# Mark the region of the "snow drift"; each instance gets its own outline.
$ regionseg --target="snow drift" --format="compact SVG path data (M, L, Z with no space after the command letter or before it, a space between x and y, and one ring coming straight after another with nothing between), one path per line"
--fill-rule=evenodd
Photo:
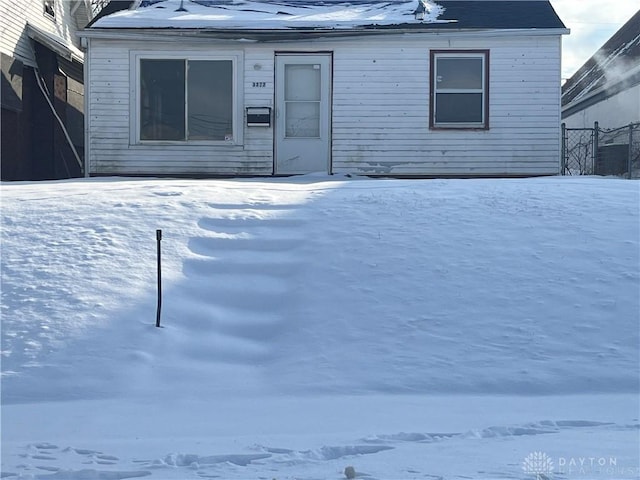
M432 475L462 474L489 479L483 468L498 463L513 475L523 474L518 462L530 451L542 448L529 440L545 433L591 450L607 444L625 466L637 461L637 395L639 387L639 184L615 179L436 180L422 181L344 179L310 176L291 179L249 180L95 180L2 184L2 355L3 471L24 478L124 478L145 475L172 478L218 474L226 478L291 475L326 478L327 464L337 479L349 458L371 457L369 474L410 479L406 463L428 445L440 445L413 468ZM155 229L163 229L163 329L155 328ZM496 452L496 438L519 439L516 461ZM485 453L463 464L444 461L478 448L480 439ZM544 444L568 456L565 442Z

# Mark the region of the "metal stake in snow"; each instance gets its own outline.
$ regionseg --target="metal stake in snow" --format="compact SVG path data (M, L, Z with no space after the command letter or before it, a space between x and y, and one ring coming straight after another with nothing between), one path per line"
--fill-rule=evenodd
M158 295L157 313L156 322L156 327L160 327L161 310L162 300L162 293L161 270L161 250L162 230L156 230L157 248L157 273Z

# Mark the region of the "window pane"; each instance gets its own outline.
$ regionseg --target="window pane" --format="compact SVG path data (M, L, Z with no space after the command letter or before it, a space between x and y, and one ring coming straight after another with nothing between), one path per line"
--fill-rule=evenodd
M482 93L463 93L459 94L445 93L440 93L436 95L436 107L435 120L436 124L441 123L475 123L484 124L483 99Z
M482 58L438 58L436 68L436 89L482 89L483 79Z
M44 0L44 13L49 16L53 19L55 19L55 0Z
M286 137L311 137L316 138L320 137L320 102L286 102Z
M141 81L140 92L140 136L141 140L184 140L185 136L185 75L184 60L166 60L144 59L140 63L140 77Z
M319 64L287 64L285 67L285 101L292 101L300 100L307 101L320 101L321 97L320 90L321 78L320 74L321 70Z
M214 61L188 61L188 139L193 140L223 140L232 138L233 126L233 62L229 60L218 60Z

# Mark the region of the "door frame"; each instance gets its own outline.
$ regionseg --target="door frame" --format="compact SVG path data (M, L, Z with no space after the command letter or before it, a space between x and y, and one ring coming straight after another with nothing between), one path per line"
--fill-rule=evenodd
M333 51L329 50L316 50L312 51L290 50L274 50L274 57L273 69L274 81L273 97L274 113L273 144L273 150L272 175L276 175L289 176L294 174L279 174L277 171L277 153L278 136L277 117L280 107L277 94L278 84L277 56L328 56L329 60L328 105L328 116L327 123L328 133L327 146L328 150L327 167L327 174L333 175L332 137L333 103L333 83L334 61Z

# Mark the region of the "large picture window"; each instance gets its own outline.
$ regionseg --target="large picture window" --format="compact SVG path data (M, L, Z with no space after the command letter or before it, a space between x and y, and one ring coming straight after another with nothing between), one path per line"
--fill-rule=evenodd
M234 129L234 61L230 59L181 59L141 58L139 65L139 139L143 141L232 141Z
M488 63L489 55L488 51L431 51L430 128L488 128L489 124L488 119Z

